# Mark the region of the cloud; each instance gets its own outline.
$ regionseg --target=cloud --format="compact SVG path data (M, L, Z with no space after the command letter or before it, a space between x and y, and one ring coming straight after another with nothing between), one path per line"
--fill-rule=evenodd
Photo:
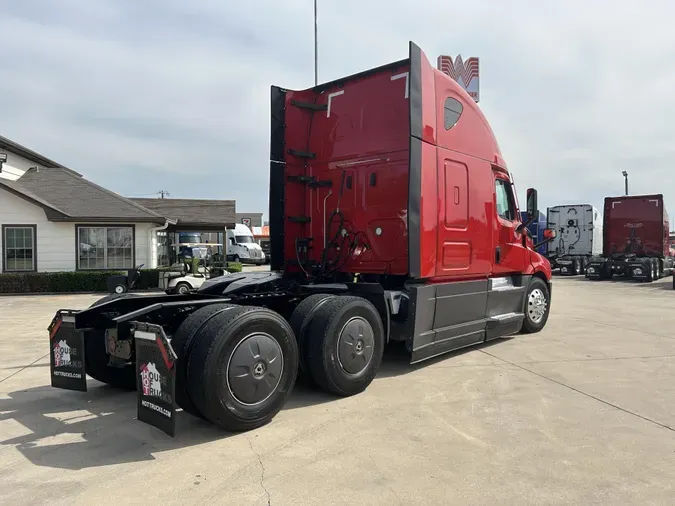
M239 210L267 211L270 84L303 89L313 84L313 29L311 0L245 2L154 0L139 2L64 0L58 2L24 1L4 4L0 27L3 50L0 54L0 111L5 135L81 172L98 183L126 195L147 194L164 188L176 197L236 198ZM675 5L667 1L569 2L446 2L389 0L319 2L320 80L325 81L405 57L408 39L419 44L433 62L438 53L481 57L481 103L516 180L521 203L527 186L537 186L542 206L585 201L601 207L603 197L623 192L622 170L628 170L631 193L664 193L675 216L675 187L672 182L673 137L672 118L675 113L675 35L670 25Z

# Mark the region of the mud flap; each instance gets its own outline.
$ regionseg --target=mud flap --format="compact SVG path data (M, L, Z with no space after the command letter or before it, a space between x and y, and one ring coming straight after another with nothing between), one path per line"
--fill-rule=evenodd
M158 325L136 322L131 322L131 327L135 343L137 383L137 419L161 430L172 437L175 436L175 377L176 373L175 362L177 357L162 327Z
M78 311L61 309L56 314L48 328L50 339L50 369L51 385L57 388L87 392L84 350L84 337L83 333L75 330L75 315Z

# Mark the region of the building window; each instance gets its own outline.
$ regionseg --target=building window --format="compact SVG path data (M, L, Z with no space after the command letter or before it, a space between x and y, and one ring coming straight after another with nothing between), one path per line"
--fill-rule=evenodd
M6 272L25 272L36 271L36 225L3 225L2 230L3 254L3 270Z
M495 179L495 185L496 203L497 213L500 217L511 222L515 220L515 206L512 192L512 188L509 182L502 179Z
M78 255L78 269L85 270L130 269L134 267L134 230L132 226L109 226L105 227L77 226Z

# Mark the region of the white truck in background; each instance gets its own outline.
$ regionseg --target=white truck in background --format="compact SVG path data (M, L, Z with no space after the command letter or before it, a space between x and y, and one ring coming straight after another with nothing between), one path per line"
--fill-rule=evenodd
M243 224L236 224L234 229L226 229L226 256L228 261L232 261L244 263L250 263L260 265L265 263L265 255L261 247L256 241L249 227Z
M552 269L560 268L560 275L580 275L585 273L586 266L592 256L601 255L603 250L603 230L602 217L598 209L589 204L581 204L577 205L561 205L547 208L547 228L555 230L555 239L549 242L546 255L550 262Z

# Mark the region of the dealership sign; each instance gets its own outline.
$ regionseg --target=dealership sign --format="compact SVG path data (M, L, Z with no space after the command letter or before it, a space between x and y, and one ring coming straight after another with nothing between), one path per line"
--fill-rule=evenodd
M457 82L473 98L475 102L479 102L479 58L475 57L468 58L465 62L459 54L455 60L450 56L438 56L437 69L448 75Z

